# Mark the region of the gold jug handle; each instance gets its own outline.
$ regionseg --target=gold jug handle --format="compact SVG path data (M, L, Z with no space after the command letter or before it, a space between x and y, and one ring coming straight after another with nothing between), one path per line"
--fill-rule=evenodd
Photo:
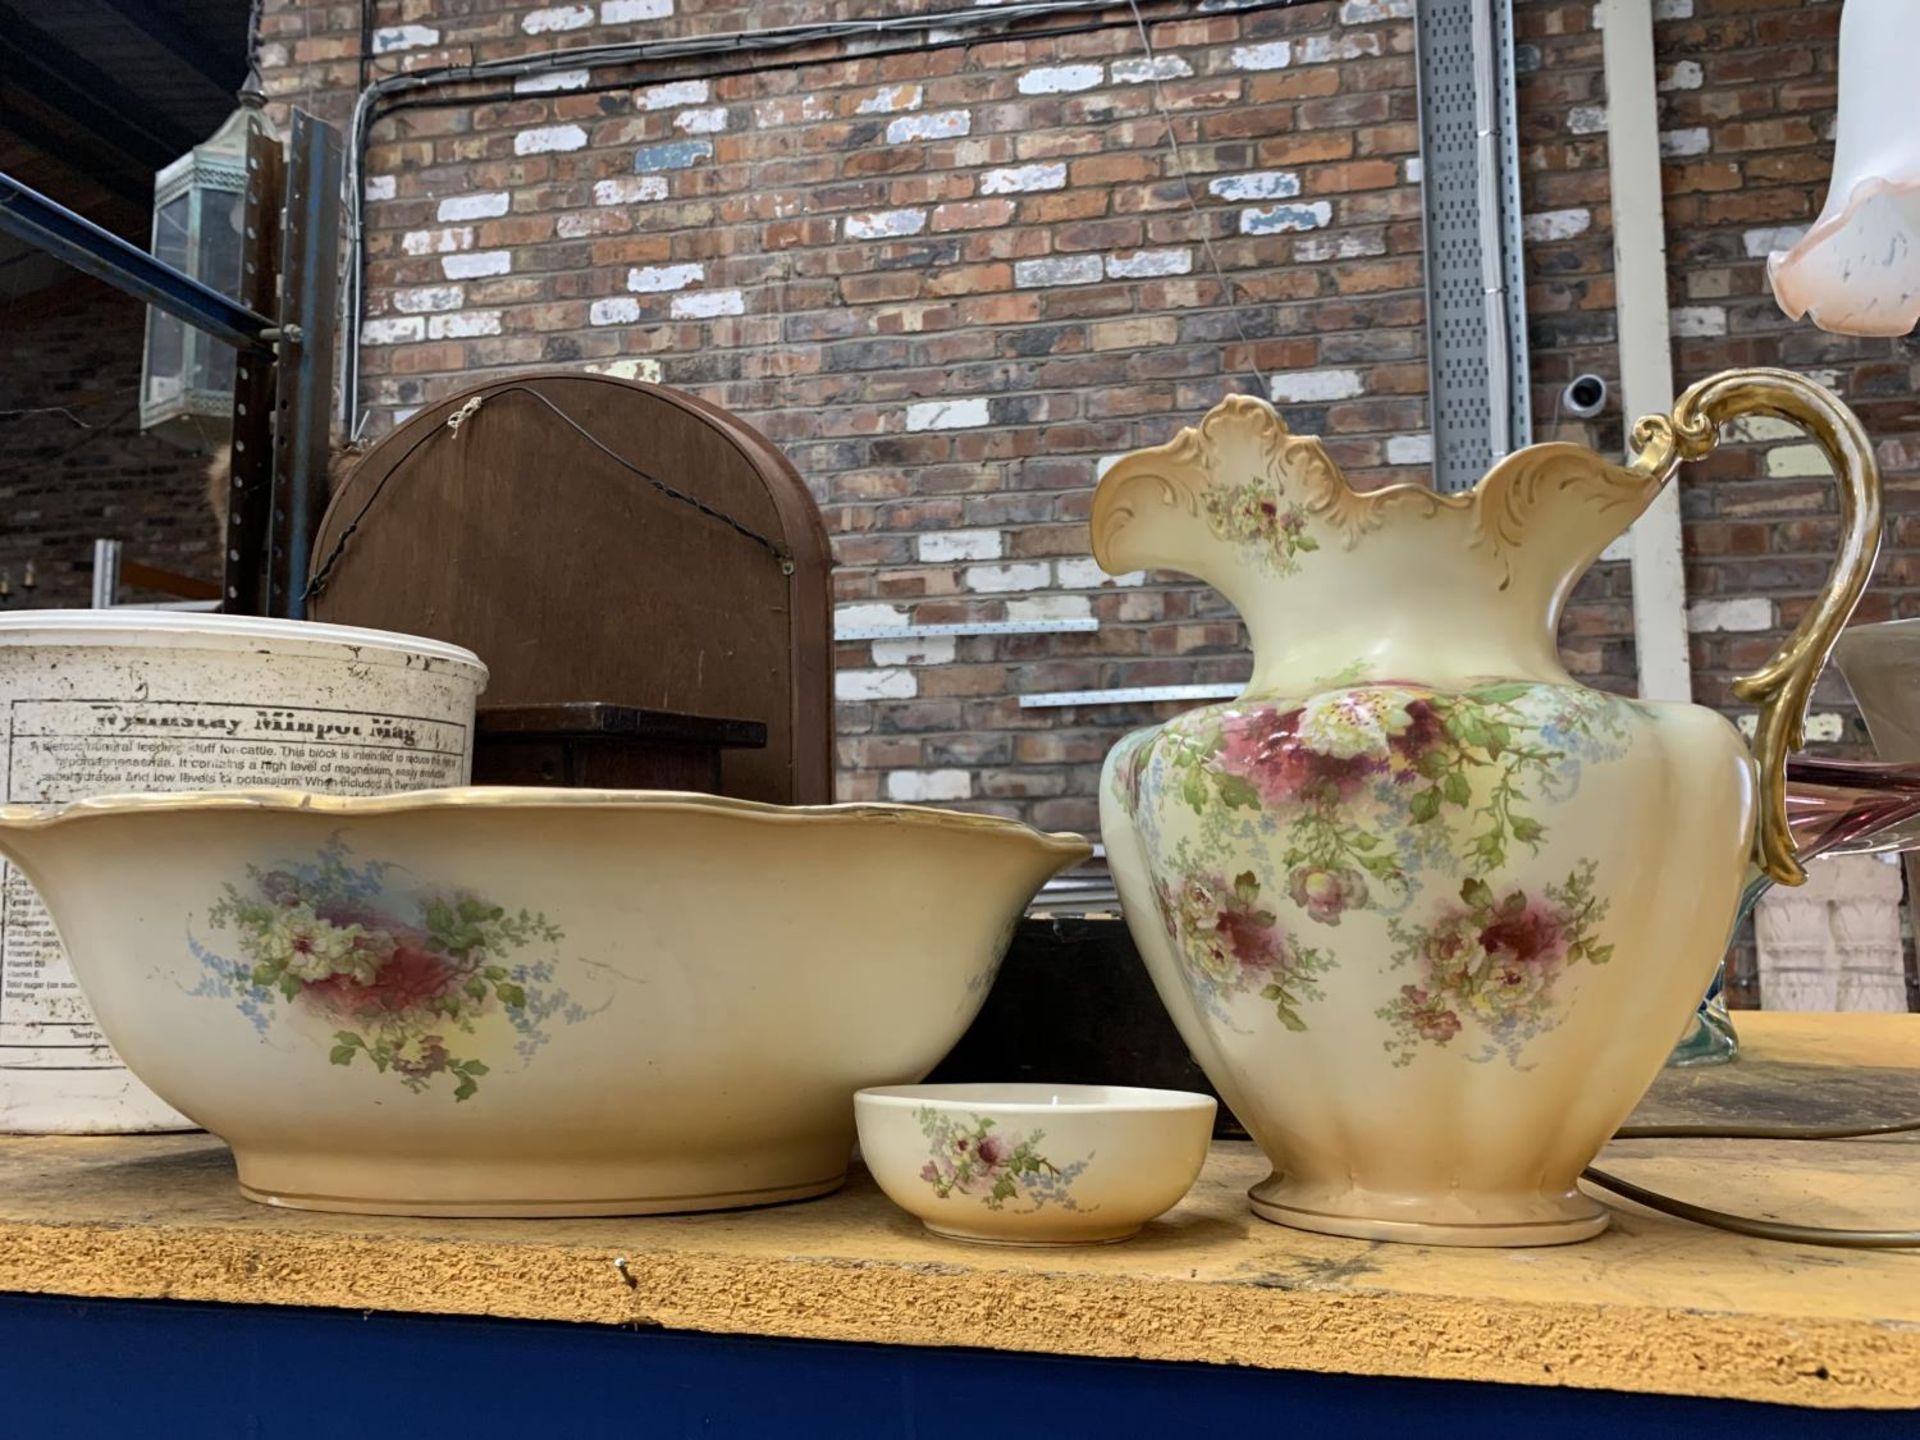
M1882 539L1881 481L1870 441L1854 412L1829 390L1787 370L1753 368L1727 371L1694 385L1681 396L1670 416L1645 416L1634 426L1632 470L1664 484L1684 461L1701 460L1713 450L1723 425L1740 417L1767 416L1787 420L1805 430L1820 446L1837 478L1844 534L1840 553L1818 598L1780 648L1760 669L1734 682L1735 695L1759 707L1753 747L1757 763L1760 805L1753 862L1775 882L1798 886L1807 878L1795 855L1786 806L1786 764L1789 753L1802 745L1805 713L1816 680L1869 579Z

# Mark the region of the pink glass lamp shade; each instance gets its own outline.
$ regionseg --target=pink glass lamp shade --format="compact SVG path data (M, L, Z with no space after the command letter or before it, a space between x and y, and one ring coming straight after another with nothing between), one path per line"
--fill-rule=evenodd
M1913 0L1847 0L1841 18L1838 111L1832 179L1824 211L1799 244L1769 257L1769 276L1778 304L1794 320L1807 316L1828 332L1868 336L1904 336L1920 321L1920 78L1920 4Z

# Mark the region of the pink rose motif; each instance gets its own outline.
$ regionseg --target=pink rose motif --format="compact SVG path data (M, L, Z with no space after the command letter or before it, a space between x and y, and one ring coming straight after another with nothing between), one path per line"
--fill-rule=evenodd
M997 1135L990 1133L981 1137L976 1148L976 1153L980 1161L989 1168L997 1167L1004 1164L1010 1151L1010 1147L1004 1139Z
M1401 994L1407 1013L1407 1019L1418 1036L1423 1039L1444 1044L1460 1031L1461 1025L1458 1015L1451 1009L1444 1008L1440 1000L1424 989L1411 985L1402 987Z
M1364 879L1359 873L1348 869L1319 866L1299 866L1289 875L1289 893L1295 904L1306 910L1310 919L1331 926L1338 926L1343 911L1362 906L1368 901L1368 891Z
M1548 963L1558 958L1563 939L1560 918L1531 904L1512 913L1499 914L1479 932L1479 943L1489 957L1502 966L1527 966Z
M1223 746L1219 759L1225 772L1251 782L1265 803L1276 806L1300 799L1335 801L1357 793L1366 777L1382 769L1384 761L1367 754L1345 757L1317 752L1304 745L1297 731L1303 711L1299 708L1283 712L1264 707L1226 715L1222 724Z
M1234 887L1223 896L1215 928L1228 953L1245 969L1267 970L1282 967L1286 962L1285 936L1278 926L1276 915L1258 905L1258 887L1249 874L1236 879Z

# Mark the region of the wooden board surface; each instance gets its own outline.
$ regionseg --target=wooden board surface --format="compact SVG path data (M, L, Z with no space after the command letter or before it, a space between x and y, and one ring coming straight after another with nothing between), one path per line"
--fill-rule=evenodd
M521 1317L887 1343L950 1345L1738 1398L1825 1407L1920 1407L1920 1252L1862 1253L1743 1240L1620 1206L1612 1229L1586 1245L1521 1251L1464 1251L1346 1241L1289 1231L1251 1218L1243 1194L1267 1169L1252 1146L1221 1143L1189 1199L1131 1244L1076 1251L1030 1252L964 1246L927 1237L859 1175L836 1197L758 1212L645 1220L417 1221L278 1213L239 1199L225 1149L204 1135L98 1139L0 1138L0 1289L104 1297L148 1297ZM1837 1096L1880 1117L1920 1111L1920 1016L1739 1016L1749 1055L1736 1067L1666 1077L1640 1118L1838 1115L1818 1095ZM1624 1177L1726 1208L1829 1225L1920 1226L1920 1143L1903 1138L1841 1143L1634 1141L1611 1146L1604 1163Z

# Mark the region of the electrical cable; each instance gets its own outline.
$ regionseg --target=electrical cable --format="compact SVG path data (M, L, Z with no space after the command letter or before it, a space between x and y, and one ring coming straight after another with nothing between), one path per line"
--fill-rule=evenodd
M1590 1165L1581 1178L1652 1210L1712 1228L1771 1241L1851 1249L1920 1249L1920 1230L1852 1229L1812 1226L1741 1215L1703 1206L1634 1184ZM1613 1139L1756 1139L1790 1141L1835 1141L1920 1132L1920 1120L1860 1126L1806 1128L1759 1125L1655 1124L1621 1126Z
M1259 382L1264 399L1270 391L1270 382L1255 357L1253 343L1246 330L1233 284L1228 280L1213 244L1211 225L1197 203L1174 120L1165 103L1156 55L1138 0L1127 1L1147 65L1155 109L1164 124L1169 151L1189 209L1195 222L1195 231L1234 323L1236 331L1248 354L1248 365Z

